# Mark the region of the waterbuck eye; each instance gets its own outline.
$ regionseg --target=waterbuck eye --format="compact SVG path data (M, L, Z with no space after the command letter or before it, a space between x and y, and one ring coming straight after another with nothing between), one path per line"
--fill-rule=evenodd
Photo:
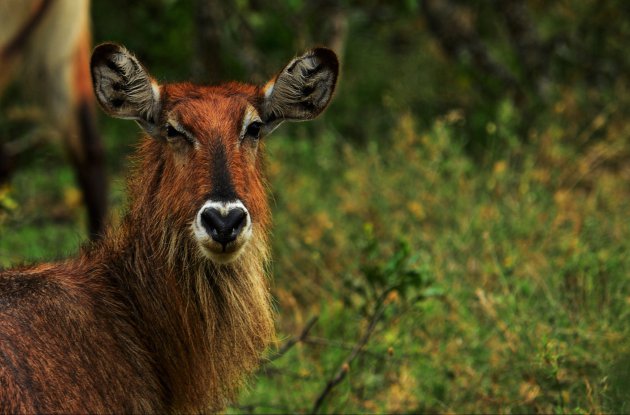
M186 142L192 144L193 140L185 133L179 130L170 124L166 123L164 128L165 128L166 140L172 143L179 141L181 138Z
M255 139L259 139L260 137L262 123L263 122L255 121L248 125L248 126L246 130L246 135L251 137Z
M183 134L177 130L171 125L170 124L166 124L166 134L169 139L173 139L176 138L183 136Z

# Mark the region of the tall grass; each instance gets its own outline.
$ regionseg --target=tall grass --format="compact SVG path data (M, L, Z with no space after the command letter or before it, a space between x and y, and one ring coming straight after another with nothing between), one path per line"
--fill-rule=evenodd
M500 142L484 160L474 161L465 153L459 132L466 121L462 113L450 112L423 131L410 113L403 113L389 135L370 139L364 148L343 144L331 129L312 140L278 137L270 143L272 158L270 168L275 198L274 274L282 332L296 334L309 315L321 315L312 335L318 340L299 345L262 376L242 401L262 410L277 408L306 411L365 329L377 294L393 287L387 298L387 311L360 361L349 369L348 377L329 398L328 411L366 412L600 412L629 410L630 312L630 221L626 218L630 202L630 169L626 162L629 149L619 134L629 135L623 119L613 119L599 138L579 147L563 127L562 113L541 130L531 130L527 145L513 128L514 110L506 103L487 127L488 142Z

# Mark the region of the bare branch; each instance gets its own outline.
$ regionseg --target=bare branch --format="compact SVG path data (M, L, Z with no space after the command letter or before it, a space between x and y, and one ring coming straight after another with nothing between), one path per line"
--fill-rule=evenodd
M335 374L327 383L325 387L317 398L313 407L311 413L315 414L319 409L330 392L344 379L348 372L350 365L361 352L363 348L369 340L375 329L377 324L383 315L384 313L385 307L383 303L384 296L381 296L377 302L376 310L365 332L354 347L350 353L339 367Z
M387 351L381 353L366 349L362 350L362 353L367 356L384 361L401 362L410 359L425 355L421 353L401 353L391 346ZM351 350L355 347L353 344L327 339L325 338L309 336L301 342L306 345L337 348L344 350Z
M278 376L290 378L296 380L304 381L305 380L312 379L314 376L309 373L301 372L296 371L284 368L279 368L272 366L268 365L259 369L259 375L264 376L268 378L272 378Z
M272 356L264 360L261 364L263 366L272 362L283 356L285 354L296 344L302 341L307 337L309 332L318 320L318 316L314 316L309 319L299 335L290 339L286 341L278 351Z
M268 403L252 403L254 404L240 405L231 407L235 409L241 413L248 414L253 414L258 407L258 409L262 408L270 410L277 413L293 413L294 411L287 407L267 404Z

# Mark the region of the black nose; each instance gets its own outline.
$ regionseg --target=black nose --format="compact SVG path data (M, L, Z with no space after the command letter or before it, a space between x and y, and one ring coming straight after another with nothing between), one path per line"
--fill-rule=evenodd
M242 230L245 224L247 215L246 211L240 208L234 208L228 211L226 216L222 215L220 211L214 208L205 208L201 214L201 222L208 233L214 240L222 244L224 251L227 244L235 240Z

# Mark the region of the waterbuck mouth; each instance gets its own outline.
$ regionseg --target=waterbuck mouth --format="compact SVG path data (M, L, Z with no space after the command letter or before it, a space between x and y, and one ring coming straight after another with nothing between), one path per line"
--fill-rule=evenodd
M252 235L252 222L248 211L239 200L227 202L208 200L199 210L192 225L193 234L203 254L211 260L221 264L225 264L233 261L238 258Z
M210 260L219 264L227 264L236 260L241 255L245 248L246 242L240 244L232 243L224 247L211 242L204 242L198 241L202 253Z

